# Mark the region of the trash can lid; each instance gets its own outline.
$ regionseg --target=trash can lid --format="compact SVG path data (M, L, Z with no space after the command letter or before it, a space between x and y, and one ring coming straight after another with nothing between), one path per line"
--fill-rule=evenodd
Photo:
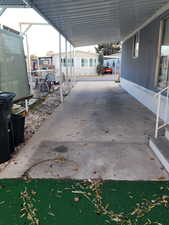
M0 101L10 101L17 95L15 93L11 92L0 92Z

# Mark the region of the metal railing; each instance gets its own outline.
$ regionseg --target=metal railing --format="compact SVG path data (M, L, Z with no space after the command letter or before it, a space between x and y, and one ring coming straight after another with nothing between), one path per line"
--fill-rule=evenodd
M158 98L157 105L157 110L156 121L155 134L155 138L158 138L159 130L165 127L169 124L168 120L169 106L169 86L163 89L154 96ZM160 116L161 104L161 100L162 96L165 96L166 97L165 102L166 100L165 107L164 116L163 123L164 124L160 125ZM163 94L167 93L166 94L166 95Z

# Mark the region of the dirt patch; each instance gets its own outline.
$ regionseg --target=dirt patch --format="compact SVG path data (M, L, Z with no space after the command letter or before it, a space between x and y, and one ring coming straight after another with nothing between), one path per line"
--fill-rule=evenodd
M60 146L59 146L53 149L55 151L61 153L65 153L69 150L68 149L66 146L62 145Z
M62 145L59 145L58 147L58 142L53 141L49 141L45 140L47 141L42 141L39 146L38 148L38 152L39 151L43 152L44 149L45 152L48 151L60 153L64 153L68 152L68 148L66 146Z

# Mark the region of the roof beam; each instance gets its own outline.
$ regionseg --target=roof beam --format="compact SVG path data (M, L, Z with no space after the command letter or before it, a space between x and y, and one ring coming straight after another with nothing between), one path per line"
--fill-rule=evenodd
M2 14L6 11L6 7L5 7L1 9L0 12L0 16L2 16Z
M74 46L74 45L71 41L71 39L70 41L66 34L64 34L62 30L59 28L61 27L59 27L51 21L48 17L41 13L41 12L37 6L33 3L28 0L23 0L26 1L29 5L30 7L34 8L34 10L46 20L52 27L56 30L68 41Z
M7 4L0 4L0 8L29 8L29 7L23 4L17 5L19 4L14 5L16 4L9 4L11 5Z
M26 0L14 0L16 1L8 0L10 1L4 0L0 0L0 7L3 8L22 8L29 7L29 6Z

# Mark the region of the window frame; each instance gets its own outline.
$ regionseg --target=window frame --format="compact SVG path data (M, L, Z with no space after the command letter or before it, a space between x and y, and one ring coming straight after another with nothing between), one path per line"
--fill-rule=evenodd
M166 21L169 17L169 16L167 16L163 17L160 21L159 37L157 49L156 67L155 72L154 86L155 88L160 89L158 86L159 75L160 71L161 57L161 49L163 41L164 34L165 30L165 19Z
M140 31L139 31L133 36L133 40L132 53L132 57L135 59L139 57L140 55ZM138 47L137 46L138 43ZM138 48L138 50L136 49Z
M84 58L81 58L81 67L85 67L85 65Z
M81 67L88 67L89 66L89 62L88 58L81 58ZM83 60L83 64L82 62Z
M90 58L89 61L89 67L93 67L94 66L94 62L93 58Z

